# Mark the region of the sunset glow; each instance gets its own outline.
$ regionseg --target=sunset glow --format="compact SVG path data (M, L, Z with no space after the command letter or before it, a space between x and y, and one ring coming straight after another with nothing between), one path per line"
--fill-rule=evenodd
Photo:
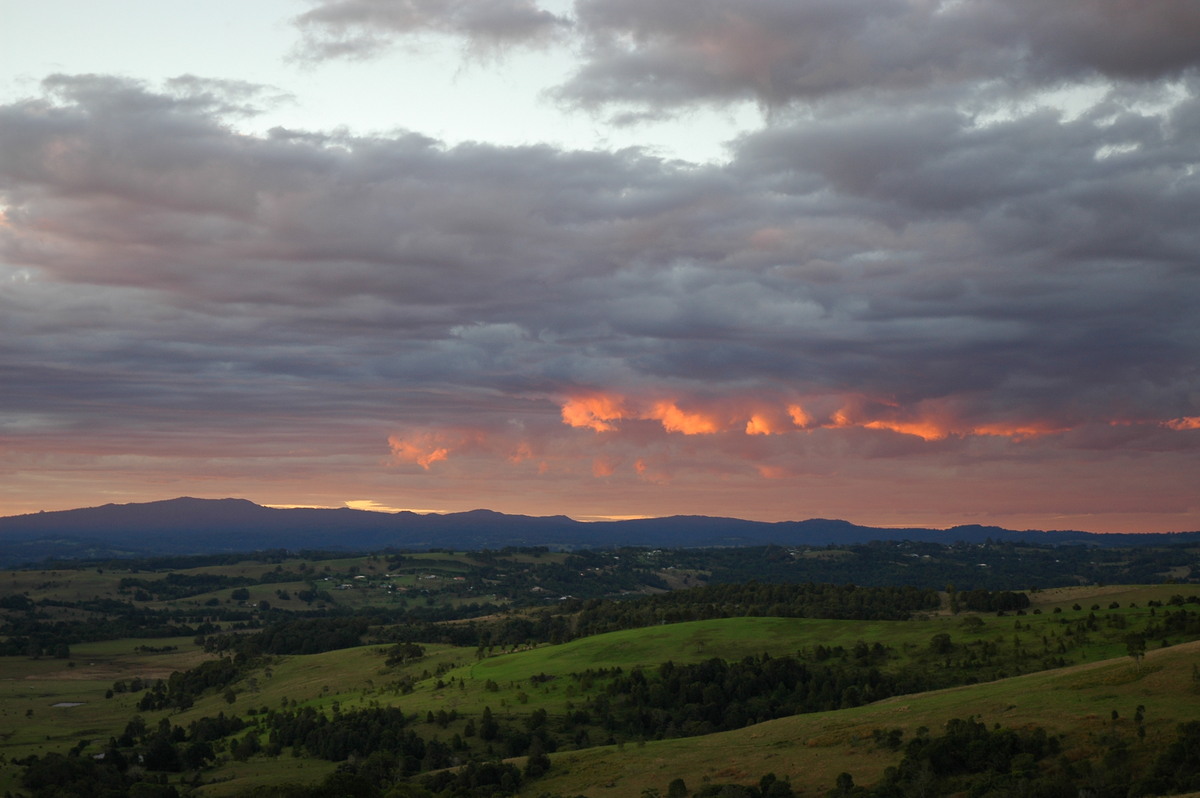
M617 429L613 423L625 417L622 398L603 394L596 394L586 396L569 398L562 406L562 418L565 424L575 427L587 427L599 432L610 431Z
M450 451L446 446L440 445L436 435L424 435L415 440L405 440L392 435L388 440L394 458L400 462L410 462L420 466L423 470L428 470L432 464L447 459Z
M667 432L676 432L686 435L706 435L718 432L721 428L718 422L713 418L698 412L688 412L680 409L674 402L666 401L656 402L645 417L660 421Z
M699 514L773 521L822 517L885 526L988 525L1140 532L1200 529L1200 219L1200 15L1173 3L1142 4L1133 26L1089 2L1062 14L1054 2L846 3L793 0L669 2L498 0L465 21L462 3L424 3L416 14L376 13L387 3L274 0L224 7L131 0L120 7L67 1L8 4L0 44L8 68L0 79L0 515L186 496L241 497L272 506L469 509L596 518Z
M563 403L561 412L564 423L574 427L591 429L598 432L615 432L621 429L621 421L626 419L659 421L665 432L687 435L708 435L739 430L748 436L780 435L819 428L832 429L858 428L889 431L934 442L948 437L984 436L1005 437L1016 440L1066 432L1070 427L1034 420L1020 424L998 422L973 424L963 419L953 420L945 410L938 419L905 416L902 408L884 405L890 413L888 418L872 417L861 398L835 411L825 420L814 419L796 402L775 409L735 411L731 420L723 422L714 414L681 410L675 401L654 401L639 410L637 401L611 393L595 393L568 399ZM1200 428L1195 419L1174 419L1160 424L1171 429L1179 430ZM756 400L735 400L723 403L732 407L762 405Z

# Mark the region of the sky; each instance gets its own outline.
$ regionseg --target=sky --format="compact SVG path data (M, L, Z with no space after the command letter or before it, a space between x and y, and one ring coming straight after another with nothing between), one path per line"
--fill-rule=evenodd
M882 526L990 525L1113 532L1200 530L1200 1L1064 0L213 0L197 3L0 0L0 515L190 496L247 498L260 504L444 512L474 509L591 519L700 514L774 521L824 517Z

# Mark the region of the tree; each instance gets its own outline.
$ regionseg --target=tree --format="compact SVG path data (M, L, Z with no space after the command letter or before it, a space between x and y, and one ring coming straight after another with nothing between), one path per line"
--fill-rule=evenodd
M548 771L551 766L551 762L548 756L545 752L539 738L534 737L529 748L529 753L524 772L524 776L531 779L539 777Z
M182 751L181 759L184 766L190 769L197 770L201 769L216 756L211 744L205 741L196 741L191 743Z
M490 706L486 706L482 714L479 726L479 734L482 739L486 741L491 741L496 739L499 731L499 724L495 720Z
M232 752L234 759L239 761L243 761L257 753L262 749L257 735L252 732L247 734L237 743Z
M983 619L976 615L972 615L963 619L962 626L969 631L974 632L980 631L985 626Z
M1142 634L1134 633L1125 636L1127 655L1134 659L1136 668L1140 671L1140 664L1145 654L1146 646L1145 638Z

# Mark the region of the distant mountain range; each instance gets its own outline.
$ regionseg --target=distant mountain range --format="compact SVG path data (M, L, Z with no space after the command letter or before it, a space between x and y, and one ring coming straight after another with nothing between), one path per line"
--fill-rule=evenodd
M355 550L452 548L457 549L498 549L507 546L547 546L557 548L640 546L666 548L777 545L827 545L903 540L943 543L1002 541L1109 546L1137 546L1200 542L1200 532L1161 534L1097 534L1078 531L1018 531L970 524L946 529L865 527L839 520L816 519L773 523L701 516L685 516L588 523L561 516L533 517L482 510L445 514L390 513L349 509L284 509L264 507L244 499L177 499L40 513L0 518L0 566L39 561L49 557L87 558L281 549Z

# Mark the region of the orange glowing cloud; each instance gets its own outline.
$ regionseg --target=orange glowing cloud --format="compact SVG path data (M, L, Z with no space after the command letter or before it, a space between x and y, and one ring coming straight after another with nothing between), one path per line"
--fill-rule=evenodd
M562 420L569 426L607 432L618 430L620 420L658 421L665 432L687 435L711 435L727 432L739 432L747 436L772 436L817 429L843 429L854 428L892 432L916 437L929 442L954 437L1003 437L1016 442L1068 432L1072 426L1037 420L1010 422L973 423L966 421L953 399L924 400L909 408L892 401L852 394L839 396L841 407L815 415L804 407L812 401L820 406L835 397L810 397L804 401L781 402L775 408L765 403L761 397L722 399L719 413L711 409L684 409L678 399L635 400L615 393L600 391L567 398L562 405ZM1200 416L1187 416L1165 421L1126 422L1114 421L1109 423L1148 423L1179 431L1200 429Z
M761 415L755 414L747 421L745 429L745 434L750 435L770 435L774 431L769 421Z
M891 401L865 401L860 397L832 414L829 421L821 425L826 428L860 427L865 429L884 430L921 438L925 441L937 441L953 436L963 438L975 436L1004 437L1017 441L1066 431L1070 428L1039 421L1020 423L993 423L973 425L962 420L950 400L927 400L908 410Z
M903 434L917 436L927 441L943 439L951 433L935 422L923 420L911 421L875 420L861 424L864 428L873 429L884 429Z
M782 420L778 414L766 412L755 412L747 421L744 434L751 435L776 435L791 431L786 422Z
M686 435L711 434L721 431L722 425L712 416L699 412L692 412L681 409L674 401L664 400L654 402L649 408L636 411L629 409L629 401L620 395L605 393L594 393L586 395L570 397L563 403L561 412L564 423L575 428L589 428L599 432L616 431L616 422L627 418L659 421L667 432L678 432Z
M611 431L617 429L613 423L626 417L623 398L616 395L598 393L585 396L578 396L567 399L562 406L562 420L570 426L590 428L598 432Z
M681 410L674 402L666 401L661 401L656 403L653 408L643 417L660 421L667 432L678 432L687 435L712 434L718 432L721 428L717 421L711 417L703 414Z
M1006 437L1019 441L1046 435L1056 434L1068 431L1069 427L1058 427L1047 424L1032 424L1020 425L991 424L973 427L971 434L979 436L987 436Z
M843 408L836 411L830 416L830 421L823 426L830 428L843 428L855 426L857 425L851 418L847 409Z
M800 404L794 403L788 405L787 410L789 416L793 424L800 429L805 429L812 425L813 421L811 417Z
M402 438L398 436L389 436L389 443L393 457L396 461L413 463L428 471L433 463L448 459L450 448L441 440L441 436L433 433L425 433L411 438Z

